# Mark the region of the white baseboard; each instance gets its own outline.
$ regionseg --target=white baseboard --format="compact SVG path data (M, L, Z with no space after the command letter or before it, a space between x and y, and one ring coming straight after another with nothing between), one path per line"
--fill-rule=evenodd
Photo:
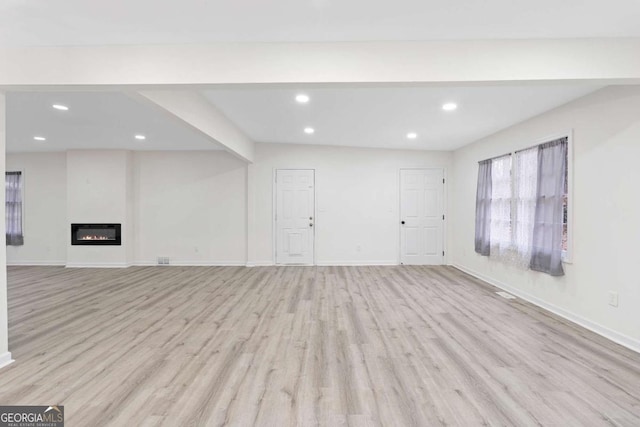
M400 264L396 261L385 260L381 261L359 260L357 261L321 261L316 263L317 266L396 266Z
M22 260L20 261L7 261L7 266L65 266L67 262L63 261L26 261Z
M244 266L247 264L243 261L176 261L174 262L170 261L170 264L163 265L159 264L155 261L142 261L133 263L134 266L159 266L163 267L180 266L182 267L187 266Z
M245 264L247 268L248 267L260 267L273 266L276 264L272 261L249 261Z
M310 265L299 265L302 266L369 266L395 266L399 265L397 261L368 261L319 261L314 264ZM277 265L272 261L254 261L245 263L247 267L251 267L272 266ZM296 266L293 264L289 266Z
M0 354L0 368L2 368L14 362L14 361L10 352L5 352L7 353Z
M640 353L640 340L627 336L583 317L574 313L556 306L528 293L472 270L457 264L451 264L451 266L459 270L506 291L533 304L587 329L612 341L636 352Z
M125 268L131 266L234 266L244 266L248 267L271 266L276 264L272 261L252 261L248 262L240 261L180 261L172 262L167 265L160 265L155 261L139 261L131 263L67 263L64 261L14 261L6 263L9 266L64 266L68 268ZM381 261L366 261L321 261L316 263L317 266L396 266L400 264L396 261L391 261L387 260Z
M132 265L128 263L121 263L117 262L109 263L77 263L66 263L65 267L70 268L126 268Z

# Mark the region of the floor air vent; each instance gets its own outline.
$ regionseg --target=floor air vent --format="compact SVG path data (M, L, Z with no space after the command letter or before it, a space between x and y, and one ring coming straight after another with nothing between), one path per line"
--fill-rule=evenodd
M513 295L509 293L503 291L499 291L495 293L502 297L506 299L515 299L517 298Z

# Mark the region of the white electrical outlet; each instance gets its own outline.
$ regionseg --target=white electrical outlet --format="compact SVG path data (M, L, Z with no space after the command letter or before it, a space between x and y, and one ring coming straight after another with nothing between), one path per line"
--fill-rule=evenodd
M357 245L356 247L356 251L359 252L361 252L361 245Z
M169 257L157 257L157 264L160 265L169 265Z
M616 292L609 292L608 297L608 302L610 306L617 307L618 305L618 293Z

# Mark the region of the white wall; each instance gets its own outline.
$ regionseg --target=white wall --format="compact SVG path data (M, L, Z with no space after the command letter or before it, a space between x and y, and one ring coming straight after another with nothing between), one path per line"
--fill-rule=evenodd
M256 162L249 166L250 185L249 194L249 263L262 264L273 264L273 170L280 168L315 169L317 216L315 222L316 264L398 264L399 257L399 168L450 168L452 153L446 152L411 151L280 144L256 144Z
M156 264L158 256L169 256L172 264L246 264L246 164L224 151L206 151L202 152L136 152L134 164L136 202L135 221L137 225L135 263Z
M66 260L66 246L70 239L69 226L66 219L66 153L39 153L25 154L11 153L6 156L6 170L19 170L23 172L24 197L25 201L23 210L24 246L7 246L7 262L14 265L19 264L35 265L39 264L54 265L63 265Z
M0 245L0 281L0 367L12 362L11 355L8 349L8 317L7 294L6 256L6 249L5 245ZM6 127L6 108L5 95L0 91L0 172L5 168ZM0 206L5 206L5 193L3 190L0 194ZM5 222L0 220L0 232L5 229Z
M82 151L67 151L67 225L71 223L120 223L122 227L122 246L73 246L67 243L67 266L99 265L110 266L126 266L134 260L128 257L133 252L127 248L133 245L133 231L132 210L128 203L132 198L130 186L134 185L131 181L132 154L128 151L118 150L80 150Z
M609 87L489 137L455 152L452 195L453 221L453 264L489 280L629 346L640 350L640 281L638 274L638 247L640 243L640 166L640 86L627 87ZM573 263L565 265L566 276L557 278L540 273L515 269L474 253L474 225L477 161L529 146L541 138L573 128L574 132L574 172ZM619 292L619 307L608 306L608 291Z
M122 151L77 151L68 153L66 164L58 153L9 154L10 164L26 164L25 178L27 187L25 211L38 213L25 225L26 238L36 229L42 229L51 214L62 221L58 239L47 243L66 259L69 265L93 264L99 265L129 262L135 264L156 264L158 256L168 256L173 264L219 265L273 264L273 171L277 168L310 168L316 170L317 216L316 221L316 260L318 264L396 264L399 260L399 169L421 167L450 168L452 153L442 152L410 151L268 144L258 144L256 163L250 166L223 151L189 152L134 152L129 170ZM112 247L69 246L69 222L82 222L123 222L123 233L132 232L132 236L123 240L124 248ZM48 257L41 246L31 252L18 250L10 260L15 264L24 263L39 264L61 260ZM58 203L47 210L40 209L45 195L56 198ZM58 197L66 187L68 200L65 206ZM126 220L129 208L133 221ZM124 252L133 247L133 255Z
M25 245L7 248L10 265L103 265L156 264L158 256L170 256L172 264L223 264L244 265L246 261L246 164L224 151L151 152L100 151L74 151L67 153L7 153L8 169L24 170L25 186ZM123 224L123 246L70 246L70 222L119 222Z

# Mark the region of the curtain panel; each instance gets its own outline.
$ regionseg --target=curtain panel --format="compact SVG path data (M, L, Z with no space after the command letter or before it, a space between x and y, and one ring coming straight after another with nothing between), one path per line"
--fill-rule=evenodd
M568 138L564 137L559 139L508 155L479 162L478 181L476 200L475 251L481 255L489 256L502 262L522 268L543 272L555 276L560 276L564 274L562 262L564 217L564 206L567 189Z
M566 178L568 138L561 138L538 147L537 181L536 203L532 243L532 250L530 266L532 270L540 271L555 276L564 275L562 263L563 214L564 196L567 184Z
M479 163L476 203L475 236L475 250L479 255L488 256L490 253L490 236L491 214L492 178L492 160L486 160Z
M6 203L6 210L5 214L6 224L6 245L19 246L24 244L22 217L22 172L5 172Z

